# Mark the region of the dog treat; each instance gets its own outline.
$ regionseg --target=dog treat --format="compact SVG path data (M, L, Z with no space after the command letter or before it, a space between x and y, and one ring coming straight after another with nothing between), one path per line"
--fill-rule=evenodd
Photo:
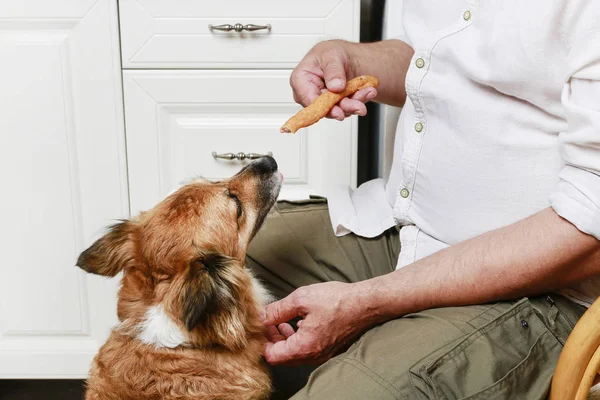
M346 87L341 93L336 93L327 91L316 98L312 103L289 119L280 129L281 133L294 133L300 129L314 124L327 115L335 105L345 98L366 87L377 87L379 84L378 78L372 76L364 75L347 81Z

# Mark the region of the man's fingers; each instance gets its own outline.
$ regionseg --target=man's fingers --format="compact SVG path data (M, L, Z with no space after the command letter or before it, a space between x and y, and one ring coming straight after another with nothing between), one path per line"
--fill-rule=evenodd
M266 329L265 335L268 341L272 343L275 343L286 339L279 331L276 326L268 326Z
M286 323L283 323L278 326L278 329L281 334L286 339L296 333L292 326L290 324Z
M287 339L276 343L267 343L265 347L264 356L267 362L273 365L278 365L282 364L291 365L294 363L298 363L306 359L308 355L302 350L307 346L311 346L310 342L303 341L302 335L298 332Z
M283 364L287 362L292 362L294 353L290 348L288 341L284 340L285 341L279 341L275 343L267 342L265 346L264 357L267 362L272 365L278 365Z
M346 98L339 103L339 107L345 112L347 116L352 115L358 115L362 116L366 115L367 111L366 105L362 102L358 100Z
M351 97L342 99L327 115L328 118L336 119L341 121L345 118L354 115L364 116L368 112L365 103L374 99L377 95L377 90L374 88L366 88L358 91ZM327 91L327 89L321 89L320 92L323 93Z
M328 117L341 121L343 121L345 117L345 114L343 110L338 106L334 106L328 115Z
M350 98L365 103L372 100L376 97L378 93L376 88L370 87L369 87L359 90L353 94Z
M339 105L342 110L348 115L358 115L362 116L366 115L367 111L365 103L373 99L377 96L377 92L375 88L366 88L358 91L353 95L349 98L345 98L340 101Z
M344 67L339 60L335 60L326 64L323 78L307 70L299 70L294 72L290 79L290 83L293 89L294 100L305 107L309 105L321 94L327 91L332 91L337 92L343 90L346 84L346 79ZM328 113L326 117L342 121L350 115L358 115L362 116L366 115L367 111L365 103L373 99L377 96L377 90L374 88L366 88L358 91L349 98L345 98Z
M293 99L299 104L305 107L309 105L321 93L325 86L323 80L318 76L307 71L297 71L299 72L294 72L290 78L290 84L293 90Z
M300 310L297 302L295 293L293 293L278 301L268 304L265 308L265 313L263 321L263 325L276 325L287 322L300 315Z

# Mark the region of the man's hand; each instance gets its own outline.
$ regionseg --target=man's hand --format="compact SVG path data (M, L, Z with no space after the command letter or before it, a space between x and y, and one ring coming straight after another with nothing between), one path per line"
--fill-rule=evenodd
M309 105L317 97L326 90L334 92L340 92L346 87L346 81L357 76L349 49L354 45L350 43L336 40L319 43L307 54L294 70L290 79L290 83L293 90L295 101L305 107ZM366 88L356 92L351 98L345 98L330 111L328 117L340 120L354 114L363 116L367 113L365 103L377 97L377 90L373 88Z
M267 327L267 337L269 341L265 349L265 359L272 364L284 364L289 365L321 363L338 354L348 346L355 337L371 326L374 322L370 317L362 299L363 293L357 291L354 284L335 282L326 282L299 288L284 299L267 306L264 323ZM287 322L297 317L301 317L296 333Z
M332 40L319 43L313 47L293 71L290 81L295 101L305 107L324 91L341 92L345 87L346 81L361 75L373 75L379 79L380 84L377 89L373 88L366 88L357 92L349 98L345 98L331 110L327 117L341 120L353 114L364 116L367 111L365 103L372 100L382 103L401 107L406 101L405 79L414 50L407 44L398 40L388 40L372 43L353 43L340 40Z

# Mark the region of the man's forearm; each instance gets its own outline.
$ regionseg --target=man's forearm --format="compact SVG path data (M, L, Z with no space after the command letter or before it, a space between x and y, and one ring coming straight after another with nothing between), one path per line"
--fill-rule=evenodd
M356 75L372 75L377 77L381 83L378 89L378 95L374 101L395 106L402 106L405 102L406 98L405 83L406 75L414 50L407 44L398 40L386 40L384 41L369 43L352 43L346 42L347 49Z
M552 209L546 209L526 219L509 226L484 234L450 247L387 275L359 283L357 288L364 306L380 322L423 309L484 303L538 294L568 286L600 273L600 241L581 232L571 224L557 215Z

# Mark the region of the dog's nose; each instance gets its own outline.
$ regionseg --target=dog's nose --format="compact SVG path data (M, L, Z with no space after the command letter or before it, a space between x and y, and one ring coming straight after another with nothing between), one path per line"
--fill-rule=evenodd
M253 169L260 174L272 174L278 170L278 166L276 161L273 157L269 156L262 157L253 164Z
M262 161L264 161L267 165L268 170L269 168L269 172L276 172L278 169L278 165L276 161L273 157L269 156L265 156L267 157L263 157Z

